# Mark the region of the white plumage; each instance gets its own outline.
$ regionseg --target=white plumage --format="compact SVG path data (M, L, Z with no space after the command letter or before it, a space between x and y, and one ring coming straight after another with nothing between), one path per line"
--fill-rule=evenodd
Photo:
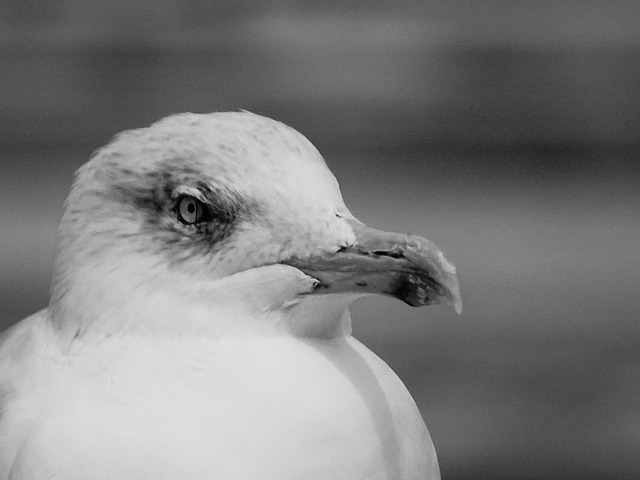
M385 363L352 337L348 306L358 295L381 292L417 306L444 300L461 307L455 269L432 243L419 237L390 234L366 228L353 217L343 203L336 181L313 146L300 134L278 122L246 112L172 116L147 128L120 134L79 170L62 218L50 305L4 332L0 349L0 480L205 479L366 479L421 480L439 478L436 456L429 434L407 389Z

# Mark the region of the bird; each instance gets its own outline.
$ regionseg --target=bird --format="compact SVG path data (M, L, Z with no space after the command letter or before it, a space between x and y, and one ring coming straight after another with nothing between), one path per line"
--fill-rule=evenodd
M0 340L0 480L293 479L427 480L441 478L434 445L420 413L407 388L386 363L353 337L349 306L355 299L372 294L394 297L416 307L447 302L460 314L462 303L456 268L433 242L416 235L386 232L363 225L345 206L338 183L319 152L305 136L281 122L243 110L232 112L173 114L147 127L119 133L78 169L61 218L48 307L6 329Z

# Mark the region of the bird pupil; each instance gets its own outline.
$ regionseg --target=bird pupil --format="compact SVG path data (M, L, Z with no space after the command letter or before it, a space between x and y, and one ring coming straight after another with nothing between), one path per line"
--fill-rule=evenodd
M188 212L190 213L194 213L196 209L196 208L194 203L190 203L187 207Z

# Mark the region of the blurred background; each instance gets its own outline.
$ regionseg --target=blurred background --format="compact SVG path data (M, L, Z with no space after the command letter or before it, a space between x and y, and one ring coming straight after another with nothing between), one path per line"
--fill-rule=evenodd
M0 327L6 327L47 304L57 222L75 170L118 131L146 125L170 113L246 109L284 121L305 134L317 146L340 181L346 202L361 220L379 228L423 234L440 245L460 271L465 308L460 318L444 307L413 309L390 299L368 298L353 306L355 335L387 361L407 384L427 422L438 450L443 479L640 479L640 60L640 4L636 1L449 1L367 2L139 0L1 0L0 5L0 247Z

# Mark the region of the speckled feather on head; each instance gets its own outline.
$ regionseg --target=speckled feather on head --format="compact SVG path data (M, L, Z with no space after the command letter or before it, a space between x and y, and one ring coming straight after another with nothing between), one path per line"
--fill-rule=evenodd
M191 257L189 247L206 249L208 254L222 251L221 237L229 236L228 228L241 228L242 220L250 220L254 226L265 225L258 237L264 241L255 257L251 255L238 256L234 259L211 256L219 276L291 256L287 249L295 249L296 233L302 236L307 249L309 237L317 230L315 225L304 225L314 212L347 211L341 198L337 183L318 152L306 138L291 128L279 122L245 112L230 112L207 115L181 114L166 118L146 128L121 133L107 146L99 150L88 163L79 170L68 204L61 230L62 235L78 235L78 216L88 222L83 226L94 235L102 231L102 223L116 217L136 221L135 225L120 221L113 225L113 232L129 240L144 233L158 237L150 245L163 249L176 261ZM206 226L205 233L182 228L167 217L174 205L180 187L192 188L202 194L215 210L217 223ZM203 243L193 241L198 232L208 234ZM284 230L288 235L283 239L268 238ZM72 231L65 231L64 225L68 221L73 223ZM267 246L277 247L279 251L265 252ZM301 224L306 227L295 232L294 227ZM92 224L99 225L99 230L92 230ZM137 227L146 225L141 232ZM295 204L290 203L297 196Z

